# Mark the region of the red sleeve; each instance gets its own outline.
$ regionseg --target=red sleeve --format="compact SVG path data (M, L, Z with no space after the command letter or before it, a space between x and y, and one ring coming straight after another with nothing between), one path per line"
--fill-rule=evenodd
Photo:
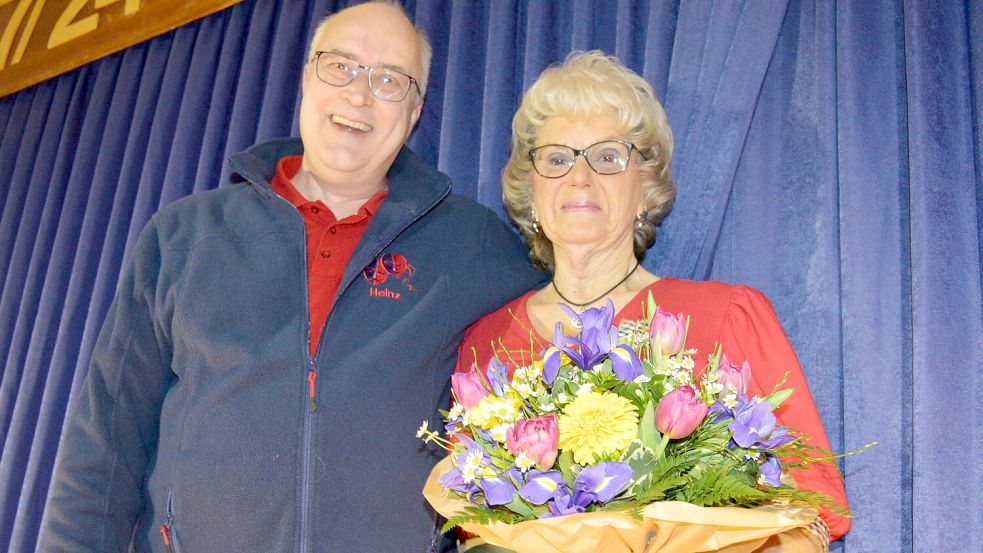
M787 371L789 376L784 387L794 389L793 395L775 412L780 423L812 438L807 444L830 450L830 444L805 377L794 351L785 334L770 302L761 292L745 286L735 286L731 295L730 304L721 329L720 338L725 353L734 363L750 362L753 380L751 394L764 395L771 392ZM817 463L804 470L791 470L791 475L801 489L817 491L827 494L843 507L847 505L843 480L837 469L828 463ZM829 527L832 541L841 537L851 528L851 520L825 509L819 514Z

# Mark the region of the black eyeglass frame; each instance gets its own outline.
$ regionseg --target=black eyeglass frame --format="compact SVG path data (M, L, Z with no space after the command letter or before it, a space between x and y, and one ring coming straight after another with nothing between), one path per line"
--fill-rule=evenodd
M412 85L416 87L418 94L423 94L417 79L401 71L391 68L378 68L365 65L347 56L336 52L326 51L315 51L311 61L314 64L315 74L319 81L330 86L342 87L347 86L353 82L363 70L366 71L369 82L369 89L373 96L383 101L398 102L405 100L409 93L411 87L407 87L402 96L398 98L386 98L380 97L372 87L373 73L376 70L386 71L399 74L407 78ZM318 72L319 60L322 54L328 54L338 56L351 62L355 67L354 71L349 72L350 80L343 84L335 84L324 80Z
M619 140L602 140L578 150L567 145L563 144L546 144L530 149L528 154L531 162L536 173L545 178L561 178L567 175L571 171L575 164L578 157L583 157L591 170L600 175L614 175L622 173L627 169L631 159L631 153L636 150L643 159L647 159L640 149L630 142ZM592 164L587 154L592 147L609 142L619 143L627 147L628 151L625 165L619 171L610 173L603 173L597 170ZM543 175L537 166L535 153L542 149L551 146L556 146L567 148L573 152L573 159L567 164L567 170L561 174L553 176Z

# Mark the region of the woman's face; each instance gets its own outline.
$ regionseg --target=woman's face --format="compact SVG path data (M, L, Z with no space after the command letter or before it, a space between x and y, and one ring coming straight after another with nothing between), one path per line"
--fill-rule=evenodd
M600 175L590 168L583 156L578 156L568 174L558 178L546 178L533 171L532 178L533 193L532 202L544 233L553 243L555 248L588 248L592 251L610 251L627 246L629 252L633 251L633 227L636 217L641 211L641 184L636 160L637 152L632 152L627 168L623 172L611 175ZM579 150L605 140L625 140L614 118L604 115L594 115L588 118L555 117L546 121L540 130L536 145L561 144Z

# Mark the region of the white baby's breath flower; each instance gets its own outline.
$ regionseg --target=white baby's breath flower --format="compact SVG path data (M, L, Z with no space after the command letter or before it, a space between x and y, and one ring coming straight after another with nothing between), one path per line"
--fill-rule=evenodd
M462 464L459 468L461 472L462 478L465 483L471 483L478 477L483 459L481 452L476 450L468 452Z
M575 395L578 397L582 396L593 391L593 387L590 385L582 385L576 390Z
M452 419L459 418L463 417L466 411L462 404L458 403L452 407L448 413L448 419Z
M514 390L523 398L528 398L534 395L534 390L531 384L527 382L523 382L514 386Z
M714 396L720 393L725 388L718 382L710 382L706 384L706 390L709 395Z
M515 464L517 468L524 472L535 466L535 461L527 457L525 453L520 453L515 459Z
M733 408L737 405L738 401L736 393L727 393L722 399L725 406L729 408Z
M420 438L424 436L424 435L428 433L428 421L424 420L421 426L418 430L415 437Z
M489 434L497 441L501 443L505 443L507 431L512 427L512 425L503 423L495 426L489 430Z

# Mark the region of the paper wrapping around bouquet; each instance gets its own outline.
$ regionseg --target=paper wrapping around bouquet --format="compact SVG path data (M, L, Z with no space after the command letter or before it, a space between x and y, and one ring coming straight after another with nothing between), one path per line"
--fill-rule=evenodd
M511 524L499 523L485 524L467 523L460 525L464 530L478 535L488 543L523 553L689 553L711 551L742 553L776 548L784 553L803 553L817 551L818 542L804 528L816 518L818 512L813 508L798 505L768 506L753 508L723 507L699 507L685 502L670 501L651 503L642 509L643 521L622 512L591 512ZM452 467L448 457L435 466L424 487L423 494L437 512L448 518L458 513L471 503L443 492L439 477Z

